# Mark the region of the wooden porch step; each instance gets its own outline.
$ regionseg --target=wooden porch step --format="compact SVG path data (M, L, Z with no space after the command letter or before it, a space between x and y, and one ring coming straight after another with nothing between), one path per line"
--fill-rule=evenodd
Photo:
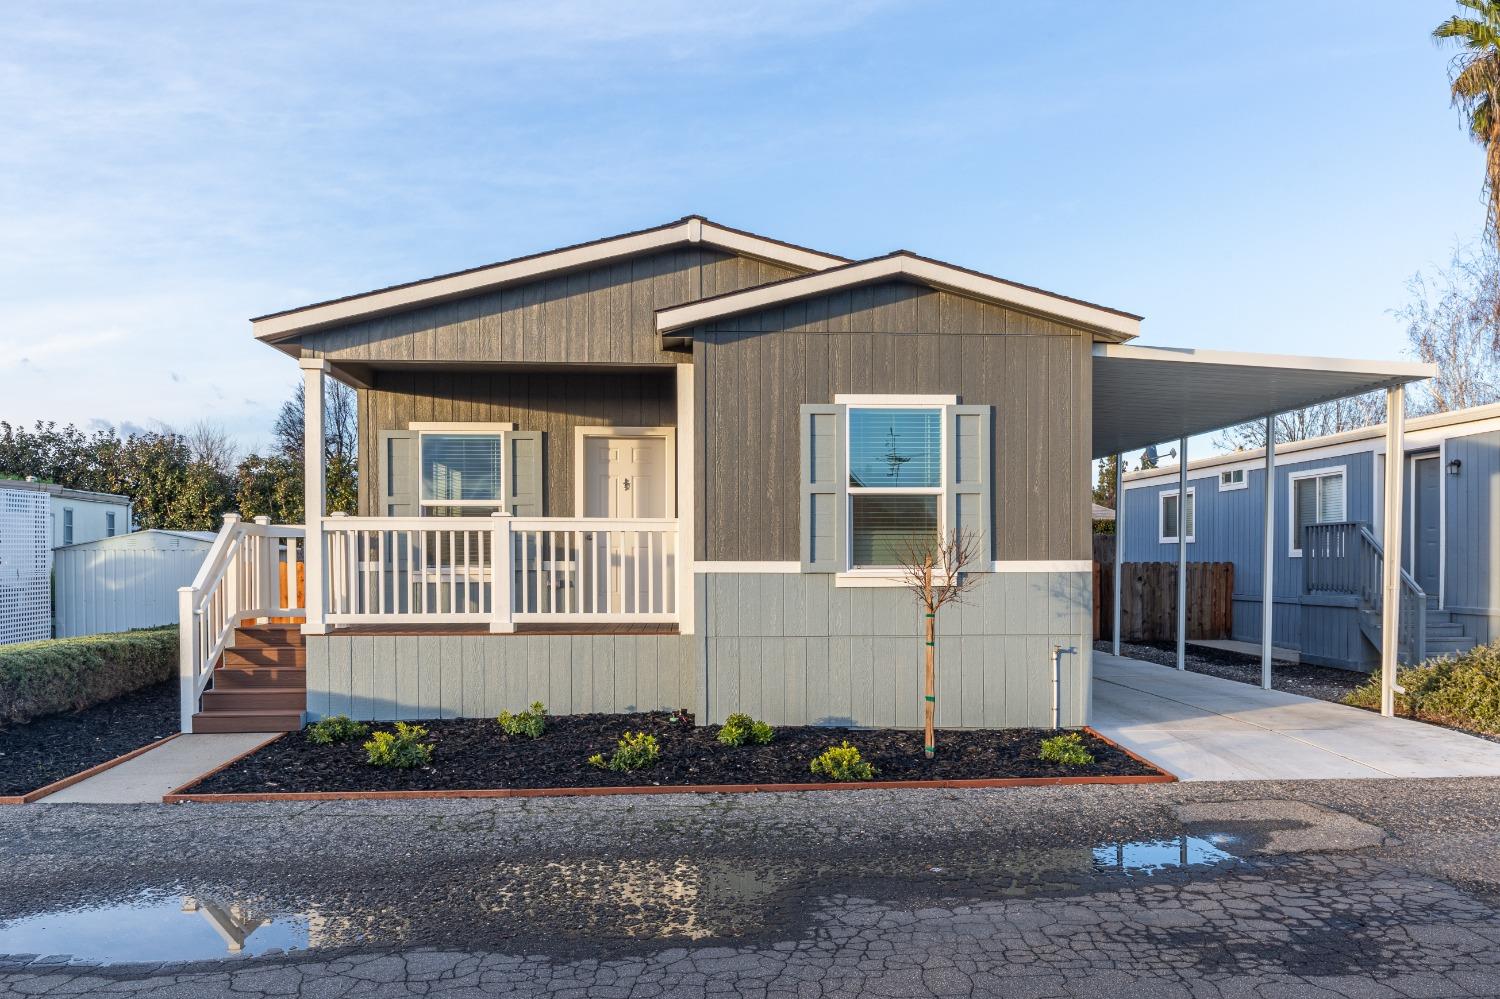
M306 704L306 692L305 687L220 689L216 687L203 693L201 714L213 715L231 714L239 712L290 711L302 712Z
M301 648L305 644L298 624L259 624L236 627L231 647L242 650L252 648Z
M287 667L300 667L305 666L306 649L302 646L262 646L231 647L225 650L220 666L229 669L282 666Z
M270 687L306 690L306 669L300 666L241 666L216 669L213 675L213 688L221 690L252 689Z
M247 711L225 712L198 712L193 717L193 732L198 733L258 733L293 732L301 729L303 714L302 710L292 711Z

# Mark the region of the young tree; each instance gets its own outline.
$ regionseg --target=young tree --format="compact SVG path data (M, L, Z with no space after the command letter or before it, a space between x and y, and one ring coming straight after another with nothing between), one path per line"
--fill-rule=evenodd
M958 601L978 583L979 577L965 570L981 555L979 539L973 532L953 530L946 535L936 532L929 536L913 539L899 559L900 576L903 584L915 597L924 614L925 657L924 662L924 752L928 759L935 757L935 642L937 613L944 606Z
M1500 244L1500 0L1456 0L1472 16L1456 13L1433 30L1433 36L1439 43L1454 42L1461 48L1450 64L1450 84L1452 104L1459 109L1473 140L1485 150L1484 193L1487 211L1486 222L1491 245Z
M1274 423L1277 444L1294 442L1378 424L1385 420L1385 393L1381 391L1321 404L1301 410L1278 415ZM1214 441L1216 445L1227 450L1240 451L1265 447L1264 421L1259 420L1222 430Z
M1479 250L1455 248L1448 267L1439 271L1431 283L1419 272L1407 283L1412 300L1395 314L1406 323L1409 346L1418 359L1438 364L1438 377L1413 387L1413 410L1418 413L1443 412L1500 401L1500 251L1486 243Z
M256 509L279 523L300 523L302 516L302 495L305 413L305 387L299 382L290 398L280 408L273 426L274 449L271 456L250 455L241 466L242 487ZM352 513L357 510L358 456L357 396L350 387L329 379L325 393L325 449L327 510ZM284 498L295 493L296 519L282 519L275 510L289 510L293 505ZM282 479L273 486L267 483L266 476L276 476ZM268 503L270 495L283 498ZM247 466L252 478L246 483Z

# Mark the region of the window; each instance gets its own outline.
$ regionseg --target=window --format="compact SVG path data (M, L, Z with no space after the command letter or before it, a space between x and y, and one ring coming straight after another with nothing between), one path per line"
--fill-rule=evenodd
M924 545L941 530L940 500L943 494L943 440L941 407L891 406L851 406L848 410L848 488L850 504L850 564L854 569L896 567L914 545Z
M116 513L113 511L106 511L105 517L106 537L112 537L116 535Z
M1159 541L1164 544L1169 543L1176 544L1178 540L1177 530L1178 512L1178 492L1173 490L1159 494ZM1195 542L1195 487L1189 487L1186 511L1186 543Z
M1290 478L1290 518L1292 530L1289 540L1290 554L1294 557L1301 557L1304 529L1310 525L1346 521L1345 470L1341 467L1336 469L1319 470L1315 472L1294 473Z
M494 512L500 508L502 481L501 468L502 434L491 432L422 432L420 438L421 514L428 516L474 516Z
M1228 491L1246 488L1245 469L1235 469L1220 472L1219 479L1219 491Z

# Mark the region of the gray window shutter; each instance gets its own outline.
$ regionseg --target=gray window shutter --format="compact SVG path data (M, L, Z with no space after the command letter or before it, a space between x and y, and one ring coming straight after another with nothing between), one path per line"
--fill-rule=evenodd
M977 553L971 571L991 571L993 567L992 450L992 407L976 405L954 405L945 407L949 442L946 489L947 497L946 524L949 531L957 530L972 535L976 542Z
M800 467L801 471L800 542L801 567L803 572L840 572L847 566L847 452L845 444L845 407L841 405L806 404L801 406L800 427Z
M380 431L378 440L380 473L378 511L379 516L417 516L419 512L420 476L417 433L410 431Z
M503 435L504 508L515 517L534 517L545 516L544 501L543 431L507 431Z

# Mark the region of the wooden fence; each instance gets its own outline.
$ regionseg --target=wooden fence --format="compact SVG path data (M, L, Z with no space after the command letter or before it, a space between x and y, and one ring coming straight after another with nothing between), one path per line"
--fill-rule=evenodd
M1122 570L1121 633L1125 641L1170 641L1176 638L1177 566L1175 562L1123 563ZM1233 562L1190 563L1188 567L1187 594L1187 637L1195 639L1226 639L1230 637L1232 625ZM1113 588L1113 565L1095 561L1094 566L1094 633L1097 640L1112 638L1114 597Z

